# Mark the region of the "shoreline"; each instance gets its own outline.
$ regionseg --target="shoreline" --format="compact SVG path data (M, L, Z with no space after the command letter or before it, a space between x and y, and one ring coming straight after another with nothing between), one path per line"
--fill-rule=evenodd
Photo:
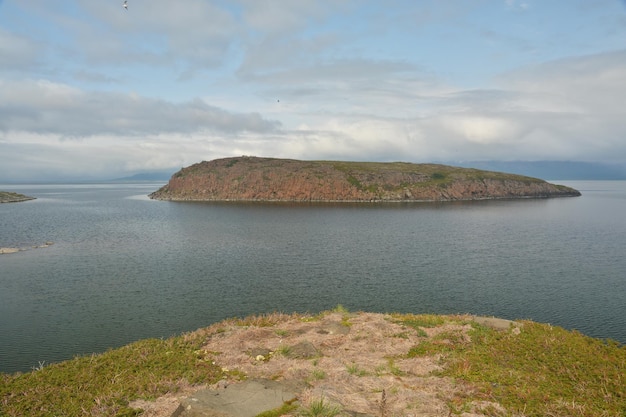
M392 204L407 203L405 204L466 202L479 201L504 201L509 200L513 201L520 200L539 200L557 198L562 198L577 197L581 195L579 194L540 195L536 196L524 195L526 196L501 196L449 199L378 199L360 199L362 200L354 199L253 199L227 199L189 198L185 198L153 196L154 193L148 195L149 199L160 201L187 202L217 202L240 203L294 203L339 204L343 203L350 204Z

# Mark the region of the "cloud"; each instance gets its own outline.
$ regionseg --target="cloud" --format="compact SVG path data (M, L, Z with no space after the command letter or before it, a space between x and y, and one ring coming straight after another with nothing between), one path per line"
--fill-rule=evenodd
M567 102L574 106L580 111L590 111L594 113L610 114L616 112L622 113L623 96L626 92L626 85L623 81L626 77L626 49L602 53L560 59L501 75L497 78L498 83L514 88L525 93L529 96L535 96L548 103L555 101ZM536 102L532 106L540 104Z
M356 155L368 159L426 161L430 160L549 159L597 160L626 162L626 151L623 144L623 133L626 129L626 115L621 103L626 95L626 85L620 81L626 79L626 51L615 51L557 60L503 74L495 79L490 89L466 90L442 85L437 89L420 88L420 83L407 83L391 71L367 81L371 90L358 88L359 82L347 82L346 93L363 106L343 106L353 112L319 115L311 136L300 131L300 148L330 156ZM389 89L386 96L372 94L373 80L380 79L379 86L385 86L386 75L396 81L405 94Z
M580 159L626 161L626 150L623 145L623 134L626 129L626 115L623 106L623 98L626 94L626 86L623 82L626 77L626 49L609 52L561 59L507 74L498 78L498 83L517 91L519 96L517 105L520 109L517 118L529 126L533 126L551 134L547 137L548 142L561 143L560 150L567 156Z
M343 10L353 2L349 0L302 0L295 2L276 2L252 0L237 0L236 2L241 8L243 18L250 30L272 35L279 33L289 32L307 25L312 20L319 20L324 16Z
M266 120L258 113L234 113L210 105L199 99L195 99L181 103L174 103L161 99L154 99L131 94L99 92L88 92L66 85L42 80L7 83L0 83L0 131L6 132L21 131L42 134L55 134L76 138L104 134L115 134L135 136L164 133L220 132L225 133L252 132L271 132L279 127L280 123L276 121Z
M28 38L0 29L0 71L20 71L32 69L42 65L40 58L42 48L40 44Z
M514 10L519 10L523 11L529 8L530 7L529 3L525 2L526 1L512 0L505 0L505 4L510 8Z
M448 116L442 119L442 124L454 134L459 136L468 142L486 145L501 142L505 142L507 138L516 136L518 129L515 122L504 118L482 115L465 115L461 116Z
M0 153L10 161L0 167L0 177L10 177L28 165L30 173L76 175L124 171L178 167L206 159L244 154L309 159L404 160L418 162L499 159L558 159L626 161L624 97L626 93L626 56L621 37L624 27L607 1L586 11L589 21L580 19L583 1L566 8L527 1L419 3L395 0L383 7L377 1L309 0L286 2L248 0L218 1L190 0L186 2L132 0L126 13L119 2L67 1L58 5L39 0L4 3L0 24ZM554 25L538 24L560 13L561 21Z
M624 50L548 62L500 75L488 89L461 89L431 78L417 67L400 62L340 60L316 68L306 66L251 77L248 82L284 94L281 101L265 108L263 114L243 111L231 112L198 99L178 103L126 93L90 92L67 85L45 81L26 81L0 84L0 104L0 117L0 149L8 160L23 161L24 155L44 173L78 174L82 170L103 175L113 170L120 172L185 166L203 159L246 154L307 159L396 160L421 162L467 160L556 159L626 161L622 135L626 127L623 108L618 105L626 92L621 80L626 67ZM6 163L0 170L0 176L18 168ZM66 141L70 136L80 141Z

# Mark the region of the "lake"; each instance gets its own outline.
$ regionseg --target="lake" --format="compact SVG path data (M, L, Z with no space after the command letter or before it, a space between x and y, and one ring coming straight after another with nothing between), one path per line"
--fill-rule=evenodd
M579 189L582 197L553 199L435 203L314 204L166 202L150 200L145 196L163 183L39 185L0 185L0 189L36 196L38 200L0 205L0 247L29 247L51 241L53 246L0 255L0 372L27 371L34 367L116 347L144 338L165 337L204 327L225 318L277 311L314 313L341 305L349 309L377 312L466 313L516 319L529 319L578 330L590 336L626 342L626 181L552 181Z

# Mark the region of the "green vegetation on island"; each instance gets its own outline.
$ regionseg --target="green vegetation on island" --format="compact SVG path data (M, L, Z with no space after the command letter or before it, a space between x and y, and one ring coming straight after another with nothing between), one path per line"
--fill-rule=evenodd
M376 396L376 409L370 412L381 417L394 415L390 407L400 407L409 414L421 406L406 399L406 392L415 389L402 384L402 378L415 377L425 382L437 400L447 408L449 415L459 415L465 412L491 416L626 416L626 347L614 341L596 339L554 326L527 321L505 322L506 326L494 327L471 316L353 313L339 309L317 315L285 315L280 313L227 320L197 331L163 340L144 340L100 354L82 356L57 364L41 364L26 374L0 375L0 416L141 416L141 410L132 407L132 401L140 398L152 400L168 393L174 394L195 385L212 384L222 379L241 381L249 377L245 370L222 366L228 355L235 345L225 345L227 336L240 332L240 340L256 341L262 333L282 342L306 328L310 337L331 337L335 341L342 339L341 353L354 343L372 343L370 338L386 341L385 345L379 344L371 351L382 352L389 346L407 346L401 353L385 354L379 363L368 361L368 349L355 348L355 356L340 369L323 368L324 362L334 359L324 354L330 348L318 343L319 350L314 356L298 359L305 366L301 372L310 388L319 383L331 386L331 372L342 372L341 379L366 383L385 382L387 388L376 392L364 391L363 395ZM287 412L292 415L307 416L332 411L332 415L349 415L352 410L339 402L320 397L301 404L291 402L280 409L264 413L267 417ZM257 352L247 361L249 368L255 370L281 360L297 349L285 347L265 356ZM313 327L331 319L346 332L327 331ZM394 326L391 333L375 330L379 334L369 334L363 330L369 324L374 330L384 326ZM287 370L279 364L268 378L280 380ZM422 371L416 371L418 364L430 364Z

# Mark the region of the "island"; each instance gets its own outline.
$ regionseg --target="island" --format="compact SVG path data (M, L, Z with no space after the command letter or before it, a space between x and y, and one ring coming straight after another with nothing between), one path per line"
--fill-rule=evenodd
M175 201L231 201L306 202L435 202L473 200L567 197L580 196L580 192L572 188L547 182L541 179L506 173L436 164L420 164L401 162L384 162L312 161L244 156L204 161L182 169L174 174L166 185L148 196L153 199Z
M0 203L20 202L25 201L32 200L36 199L34 197L30 197L22 194L12 192L0 191Z

